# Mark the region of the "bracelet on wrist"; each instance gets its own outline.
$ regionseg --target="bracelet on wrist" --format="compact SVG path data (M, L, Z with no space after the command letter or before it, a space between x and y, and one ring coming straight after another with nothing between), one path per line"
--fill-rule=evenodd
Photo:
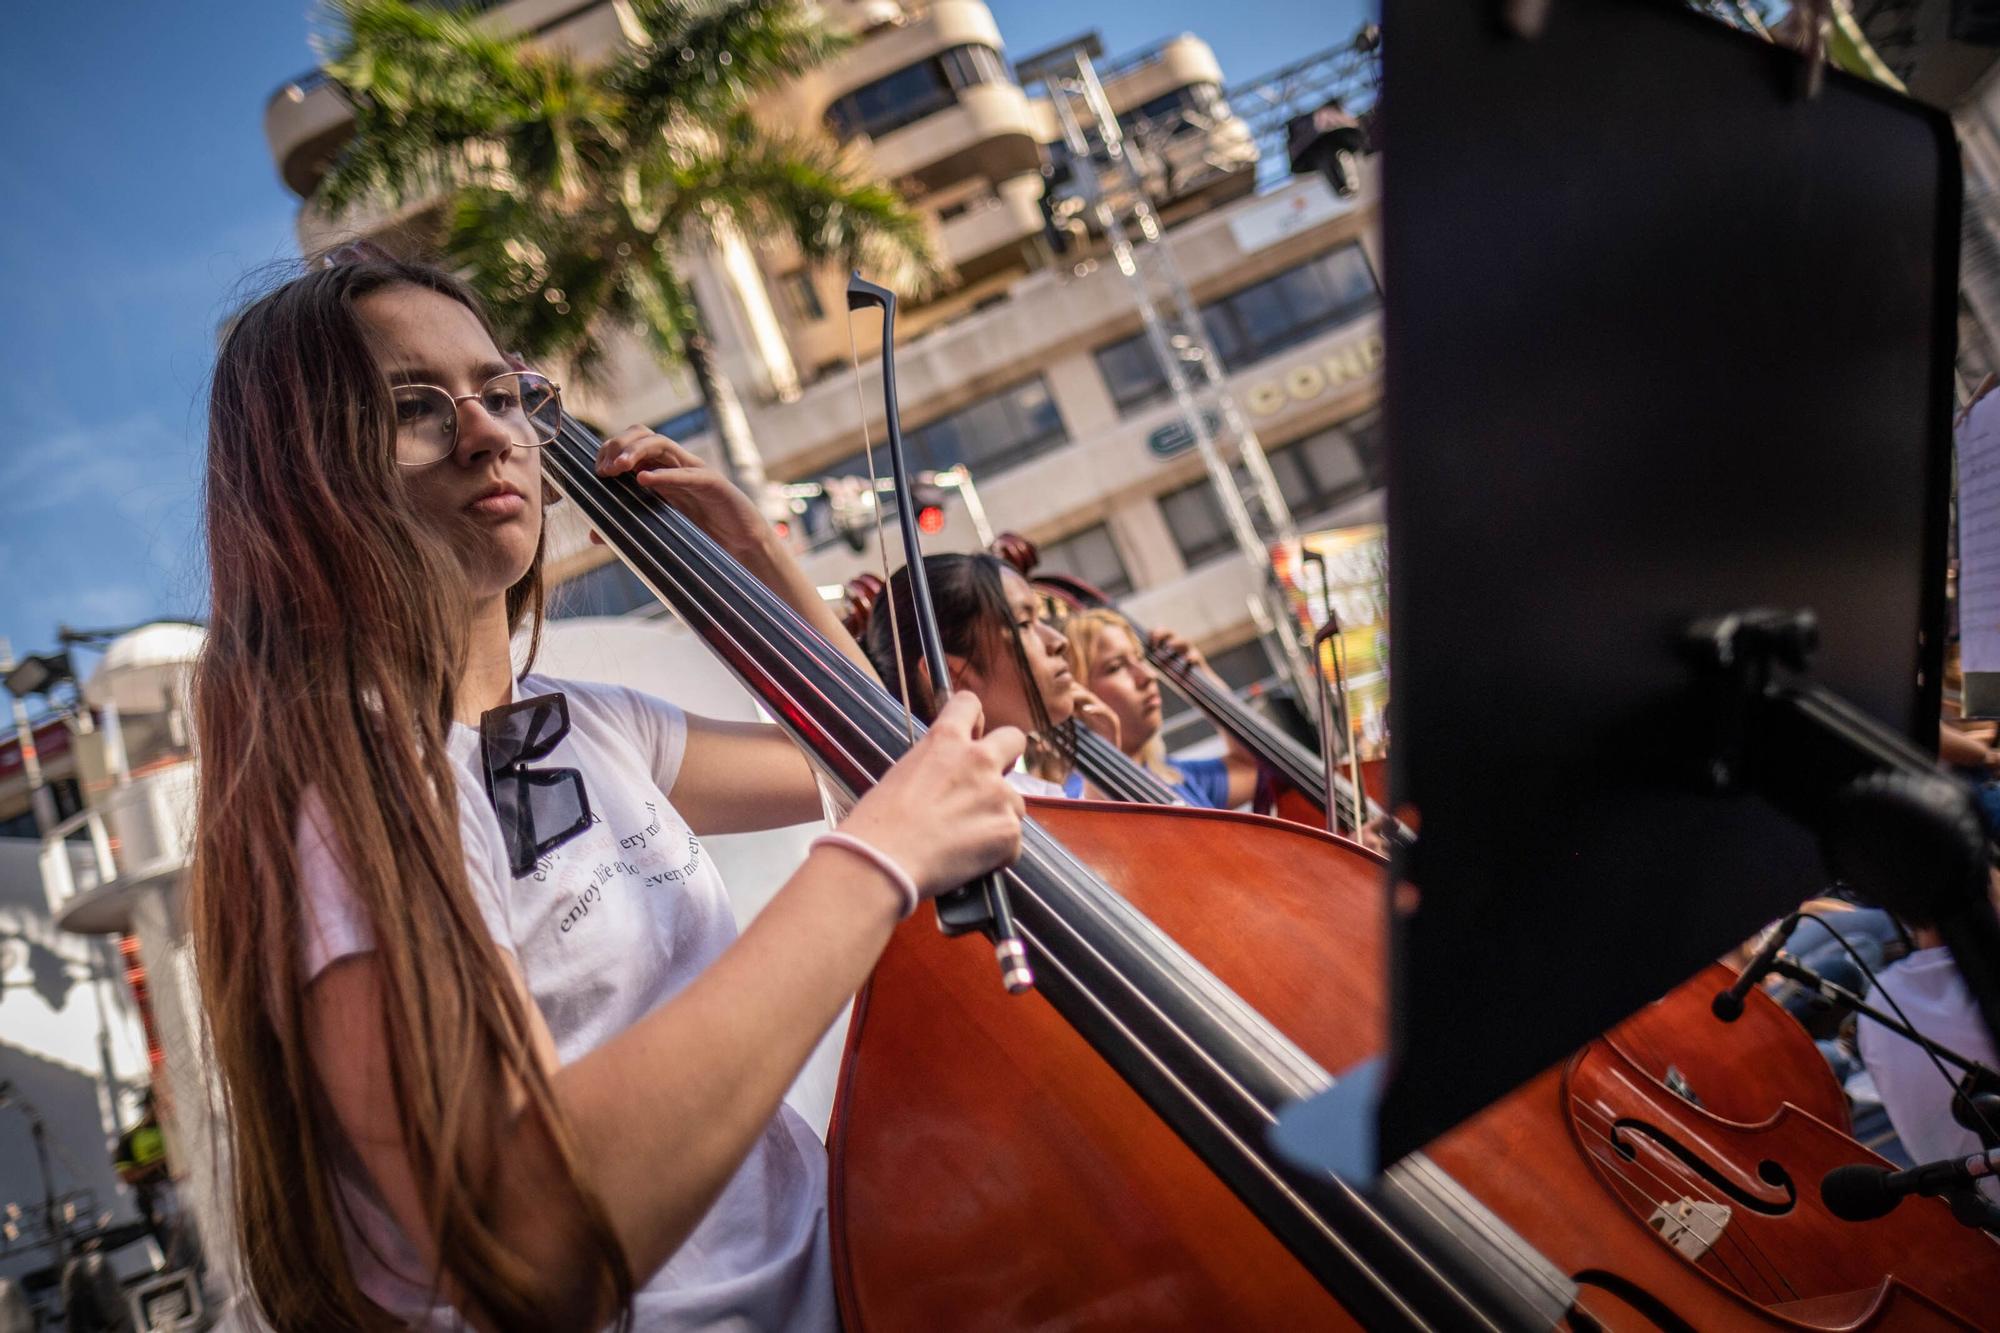
M825 846L833 846L847 851L870 863L888 879L896 890L903 903L898 919L907 918L917 909L921 895L915 881L903 867L885 852L851 834L836 830L820 834L810 842L809 851Z

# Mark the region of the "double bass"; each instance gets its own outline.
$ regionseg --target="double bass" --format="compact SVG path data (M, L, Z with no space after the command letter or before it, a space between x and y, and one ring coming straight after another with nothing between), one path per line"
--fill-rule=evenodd
M836 1290L850 1328L1213 1327L1700 1327L1967 1326L2000 1266L1933 1231L1931 1210L1911 1207L1828 1236L1804 1196L1758 1225L1816 1246L1846 1270L1840 1290L1805 1289L1799 1300L1869 1300L1862 1322L1806 1323L1697 1266L1604 1184L1578 1138L1621 1155L1642 1117L1651 1130L1633 1149L1634 1175L1679 1149L1732 1183L1737 1159L1696 1140L1694 1111L1648 1104L1647 1093L1556 1077L1568 1104L1532 1083L1364 1189L1283 1160L1266 1138L1279 1108L1329 1086L1331 1074L1372 1052L1383 1029L1381 861L1358 847L1310 828L1224 812L1078 802L1032 803L1019 861L1002 876L1039 983L1030 996L1007 996L974 943L942 936L921 914L900 927L855 1010L830 1142ZM908 745L909 726L891 697L685 519L625 478L596 478L594 437L570 421L545 453L550 476L640 578L710 645L799 742L838 794L865 790ZM889 437L896 448L888 292L856 280L849 303L883 305ZM1612 1099L1619 1121L1591 1127L1583 1111Z

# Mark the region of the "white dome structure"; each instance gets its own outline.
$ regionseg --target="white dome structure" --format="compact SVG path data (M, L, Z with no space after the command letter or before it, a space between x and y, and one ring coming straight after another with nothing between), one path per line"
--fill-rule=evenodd
M81 690L87 703L96 708L115 707L119 712L132 715L163 712L184 704L188 677L205 641L205 630L199 626L179 621L162 621L140 626L115 638Z

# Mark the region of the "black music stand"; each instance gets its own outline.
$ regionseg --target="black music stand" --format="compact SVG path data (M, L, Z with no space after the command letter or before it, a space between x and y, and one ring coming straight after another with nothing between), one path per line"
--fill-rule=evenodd
M1955 142L1946 116L1833 71L1810 97L1800 56L1663 0L1554 0L1537 36L1508 32L1500 1L1386 0L1384 126L1394 805L1415 807L1418 842L1398 859L1388 1058L1286 1114L1276 1137L1291 1153L1364 1179L1555 1062L1827 883L1819 832L1842 873L1885 903L1934 876L1960 891L1983 852L1963 794L1935 775L1960 195ZM1841 794L1847 778L1875 769L1901 774L1873 801Z

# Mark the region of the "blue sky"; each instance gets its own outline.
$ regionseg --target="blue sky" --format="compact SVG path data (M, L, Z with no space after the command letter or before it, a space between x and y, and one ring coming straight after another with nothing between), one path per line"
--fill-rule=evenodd
M0 178L8 182L9 207L0 210L0 419L10 427L0 435L0 630L21 654L53 648L57 623L103 628L161 615L202 615L205 584L198 522L204 396L214 331L249 272L296 255L291 223L296 202L277 180L262 137L262 110L271 90L314 63L308 39L317 11L302 0L214 0L200 5L117 0L85 6L13 6L0 56ZM1112 56L1183 30L1200 33L1215 47L1229 80L1245 79L1347 38L1361 20L1365 0L1086 0L988 0L1016 57L1095 26Z

